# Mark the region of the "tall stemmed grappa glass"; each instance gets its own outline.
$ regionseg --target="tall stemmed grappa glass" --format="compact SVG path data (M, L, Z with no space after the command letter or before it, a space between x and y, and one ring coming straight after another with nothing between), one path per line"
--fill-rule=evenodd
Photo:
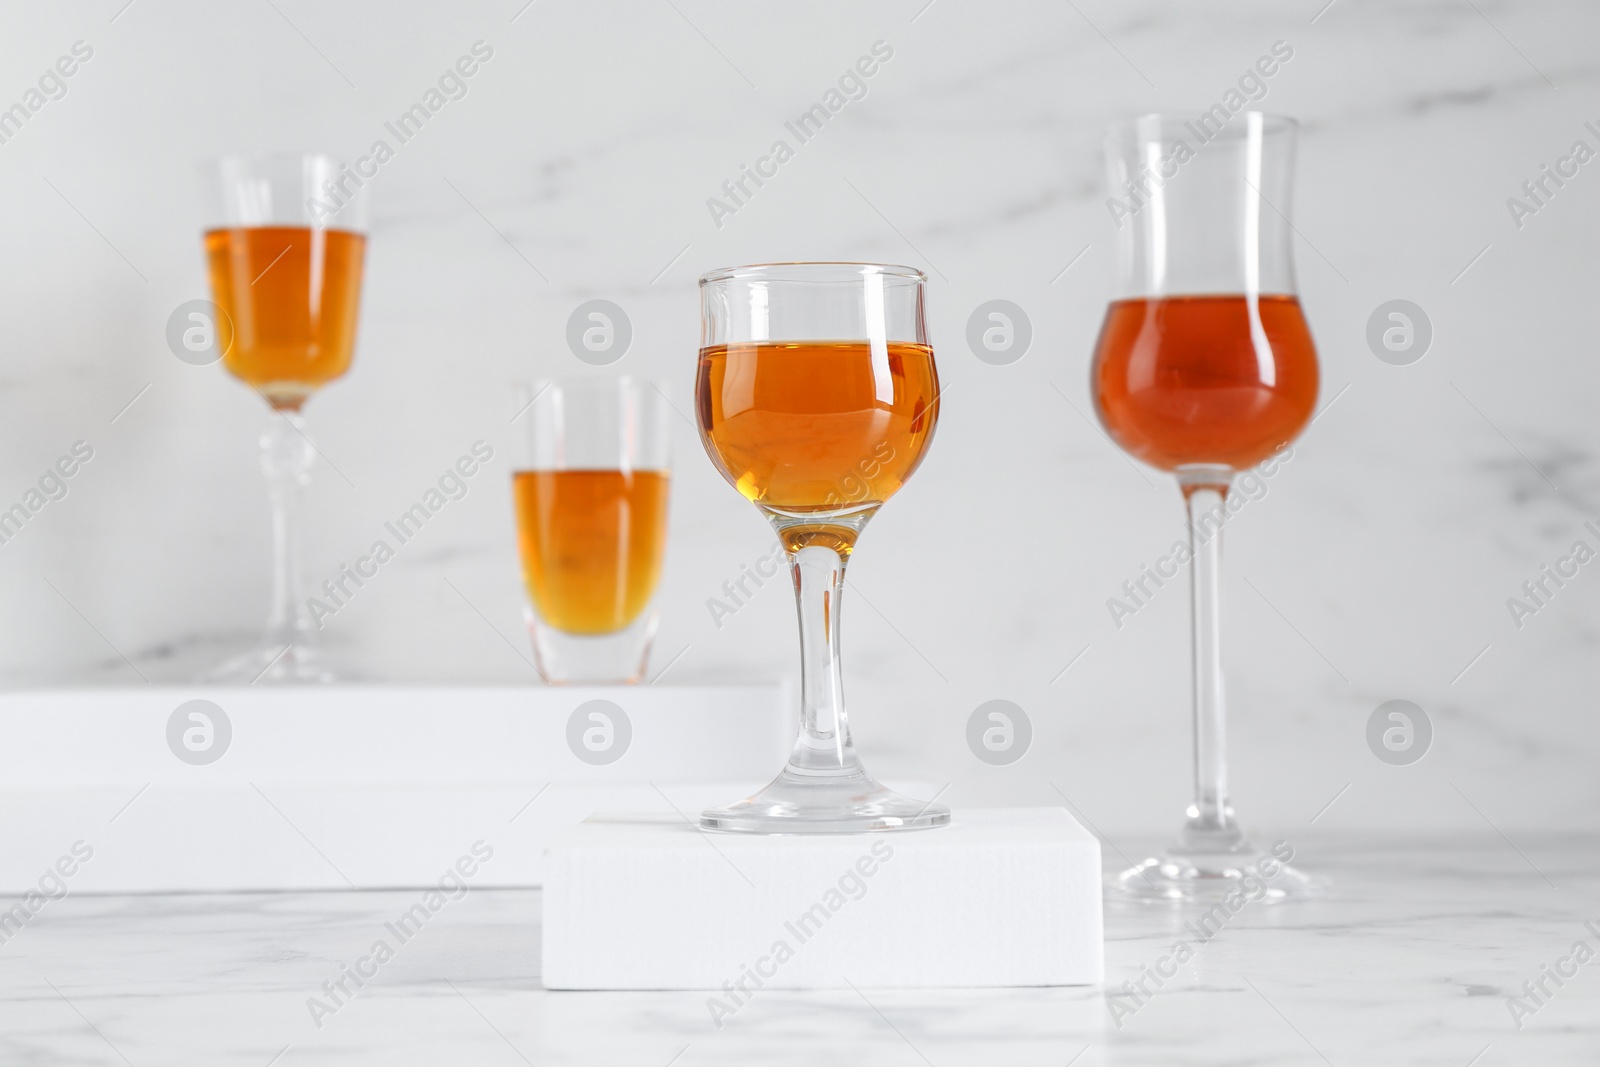
M1166 853L1124 872L1115 884L1134 898L1211 902L1243 887L1255 899L1279 900L1318 893L1321 884L1253 846L1235 819L1227 794L1219 598L1221 526L1233 509L1226 506L1235 475L1267 460L1305 427L1316 402L1319 374L1314 346L1296 295L1289 218L1297 124L1290 119L1245 111L1222 125L1151 114L1113 126L1107 144L1112 214L1119 231L1118 298L1110 304L1095 353L1092 386L1099 415L1112 438L1132 456L1175 474L1187 505L1193 629L1195 797L1178 840Z
M316 453L306 432L301 407L314 391L348 371L355 339L365 250L365 198L346 168L325 155L288 153L253 157L231 156L216 162L207 185L212 199L204 243L214 301L231 328L231 345L222 357L227 370L262 395L272 411L259 439L261 468L267 479L272 508L273 548L273 599L265 633L256 646L201 676L207 682L247 684L258 682L317 683L335 680L316 648L316 629L306 605L301 558L301 499Z
M768 517L788 554L798 604L802 669L800 729L787 765L766 789L736 804L702 813L701 825L712 830L764 833L833 833L917 829L947 824L949 809L902 796L873 781L854 752L843 698L839 619L846 564L866 523L917 468L931 439L938 415L939 384L924 319L925 275L912 268L860 263L790 263L715 270L701 278L702 336L695 401L703 444L725 478Z

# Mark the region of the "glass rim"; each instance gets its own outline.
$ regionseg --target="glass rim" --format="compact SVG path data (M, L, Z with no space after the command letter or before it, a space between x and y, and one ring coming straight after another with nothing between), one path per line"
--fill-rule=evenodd
M1163 133L1174 128L1182 128L1204 114L1198 116L1165 112L1146 112L1115 120L1107 125L1105 131L1108 137L1140 137L1140 124L1153 121ZM1299 119L1286 114L1248 109L1234 113L1229 117L1260 116L1264 135L1299 132L1302 125ZM1215 134L1212 139L1227 138L1233 128L1230 123ZM1233 133L1233 138L1241 137L1242 133Z
M511 420L514 444L511 463L514 474L536 471L579 470L614 470L667 473L673 471L671 418L672 402L652 379L633 375L616 376L576 374L556 377L512 379L509 384L517 409ZM542 420L554 415L557 435L566 441L574 434L593 433L596 424L606 425L621 433L624 443L615 442L603 459L574 460L568 457L536 459L537 444L551 424Z
M550 377L514 379L511 384L513 388L523 388L539 394L551 387L569 388L600 389L608 391L620 391L626 387L638 387L655 386L652 379L630 374L618 375L572 373Z
M197 162L202 169L220 169L223 165L237 162L258 164L270 161L303 160L312 159L321 160L333 165L336 169L348 163L344 158L334 153L316 150L269 149L261 151L231 151L212 154L200 157Z
M543 401L547 401L550 393L570 394L581 404L592 406L620 403L627 397L638 397L642 403L660 412L667 410L672 403L654 379L629 374L617 376L576 373L549 377L511 379L507 384L519 407L519 417Z
M367 238L371 232L370 204L366 186L372 179L361 177L346 157L318 150L271 149L262 151L234 151L204 156L193 161L194 173L211 195L208 214L218 220L203 225L203 232L275 227L308 228L317 232L344 233ZM254 211L241 209L237 191L250 185L270 183L287 191L298 181L305 211L296 212L272 199L256 205ZM321 190L313 190L305 179L314 177L322 180ZM340 183L353 179L355 188L347 191ZM334 183L336 192L328 192L329 179Z
M856 261L780 261L720 268L702 274L699 279L699 286L733 280L762 278L780 281L811 282L844 281L874 275L927 283L927 274L916 268L904 265ZM838 273L833 277L818 277L833 271Z

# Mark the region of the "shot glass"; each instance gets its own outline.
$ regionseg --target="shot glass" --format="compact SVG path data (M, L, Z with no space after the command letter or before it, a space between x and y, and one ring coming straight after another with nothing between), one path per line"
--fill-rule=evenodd
M651 383L639 379L590 377L550 381L523 387L514 426L517 444L513 492L529 629L538 671L551 684L635 684L643 678L659 616L656 601L665 549L670 478L668 408L665 398Z

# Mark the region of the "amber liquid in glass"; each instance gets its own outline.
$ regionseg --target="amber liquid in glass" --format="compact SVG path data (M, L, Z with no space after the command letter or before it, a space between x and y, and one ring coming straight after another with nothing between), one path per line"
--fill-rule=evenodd
M790 550L805 544L812 533L845 553L853 546L853 533L840 542L824 520L827 513L879 506L898 490L920 463L937 422L939 386L931 347L911 342L890 342L876 354L866 341L809 341L805 342L752 342L708 347L700 353L697 386L697 414L702 437L724 476L747 498L770 511L790 516L818 515L815 527L795 527L783 535Z
M282 226L213 229L204 239L214 300L231 321L234 335L222 362L230 372L258 390L277 408L297 410L311 391L345 374L350 364L358 316L365 238L349 231Z
M539 617L551 627L570 634L597 635L621 631L636 620L648 604L659 580L666 539L669 474L659 471L586 470L521 471L513 475L514 502L525 585Z
M1309 419L1317 398L1319 374L1313 341L1296 297L1284 295L1200 295L1116 301L1109 306L1096 349L1092 377L1096 406L1109 433L1124 450L1149 464L1167 470L1190 464L1217 464L1239 470L1255 465L1293 438Z

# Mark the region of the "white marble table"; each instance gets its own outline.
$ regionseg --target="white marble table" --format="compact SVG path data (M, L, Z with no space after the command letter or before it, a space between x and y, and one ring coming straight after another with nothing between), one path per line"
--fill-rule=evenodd
M539 988L537 891L475 891L442 907L349 1002L315 1027L306 1000L360 957L421 894L415 891L102 897L75 895L51 903L0 947L0 1064L210 1065L415 1064L587 1064L694 1067L712 1064L1056 1065L1149 1064L1435 1064L1449 1067L1594 1063L1600 1056L1600 960L1581 967L1518 1031L1506 998L1582 940L1600 950L1584 919L1600 927L1600 845L1593 838L1518 842L1522 855L1503 840L1306 849L1300 859L1339 876L1338 896L1318 904L1245 909L1132 1015L1114 1021L1105 995L1159 962L1184 932L1185 913L1113 906L1109 914L1106 988L762 993L719 1032L709 1020L703 993L548 993Z

